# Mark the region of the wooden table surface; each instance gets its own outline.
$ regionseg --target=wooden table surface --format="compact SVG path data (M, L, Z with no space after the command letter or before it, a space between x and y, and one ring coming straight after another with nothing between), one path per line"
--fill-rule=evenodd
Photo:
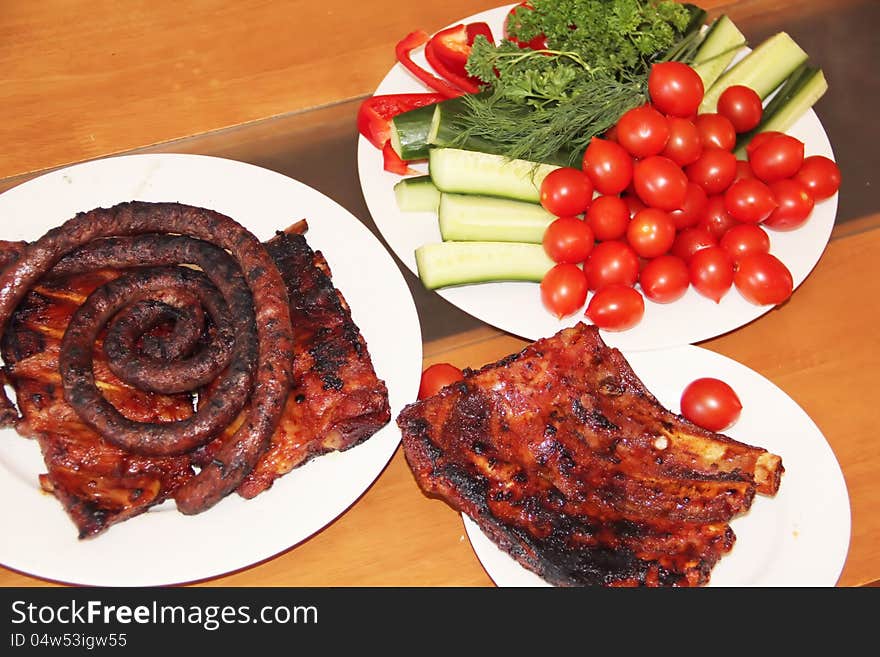
M356 100L369 94L393 62L393 43L413 29L435 30L461 17L497 5L492 0L427 2L380 0L368 3L240 0L234 3L208 0L182 4L164 1L136 3L8 0L0 9L0 144L0 191L50 168L132 150L203 152L265 164L286 173L319 176L292 156L315 136L314 125L322 125L321 139L335 140L346 166L324 167L327 186L368 225L354 166ZM818 108L844 172L839 223L819 264L786 305L731 333L700 344L753 368L783 389L812 417L831 445L845 474L852 508L852 533L849 553L839 584L850 587L880 582L880 444L875 435L877 372L880 368L878 255L880 251L880 209L869 192L878 167L869 147L877 141L850 129L855 96L833 91L848 84L845 62L874 60L845 49L862 47L857 38L835 43L835 61L822 61L833 89ZM442 503L422 496L399 449L385 470L353 507L316 535L275 558L199 585L209 586L419 586L492 585L469 545L459 516ZM523 348L525 341L459 317L430 295L413 287L423 324L435 312L443 335L426 331L425 364L446 360L461 366L478 366ZM774 20L807 31L811 21L822 21L826 34L814 38L834 38L835 17L854 30L878 15L870 2L742 0L702 2L715 13L723 11L760 33ZM38 586L54 584L0 567L0 586ZM864 85L862 96L877 99L876 81Z

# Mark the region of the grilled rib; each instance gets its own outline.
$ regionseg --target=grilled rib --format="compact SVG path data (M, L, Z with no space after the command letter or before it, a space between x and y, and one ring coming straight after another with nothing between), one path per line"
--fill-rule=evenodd
M595 328L581 324L535 343L519 353L476 371L466 371L464 380L427 399L407 406L398 417L406 457L422 489L472 517L492 540L528 568L556 585L704 585L716 561L732 547L735 537L727 522L749 508L756 492L775 494L783 471L780 458L768 452L704 430L665 409L643 385L620 352L605 346Z

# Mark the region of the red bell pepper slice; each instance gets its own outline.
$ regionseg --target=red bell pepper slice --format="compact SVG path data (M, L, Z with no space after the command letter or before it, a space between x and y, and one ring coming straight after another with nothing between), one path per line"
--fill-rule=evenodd
M494 41L490 27L484 22L476 22L465 25L461 24L442 30L434 35L427 44L425 50L425 55L429 63L442 77L470 93L477 93L481 82L477 77L469 76L466 70L466 65L475 37L480 34L485 36L490 42Z
M517 12L521 10L534 10L534 7L528 2L522 2L510 10L504 21L504 38L514 43L521 48L526 48L534 50L546 50L548 47L545 35L539 34L527 42L522 42L509 34L508 27L516 18Z
M439 54L435 42L432 40L426 44L425 51L426 59L439 75L468 93L477 93L479 90L479 86L466 77L454 72L448 68L446 63Z
M391 121L397 115L410 110L442 101L447 97L436 93L411 93L409 94L390 94L373 96L364 100L359 107L357 118L358 131L374 145L378 148L383 148L390 137Z
M435 76L421 67L412 60L410 54L412 50L428 42L431 36L420 29L408 35L396 45L396 53L398 61L419 79L430 88L442 94L448 98L457 97L463 95L464 91Z
M392 146L390 140L387 140L382 148L384 170L401 175L413 175L419 172L409 167L405 161L401 159Z

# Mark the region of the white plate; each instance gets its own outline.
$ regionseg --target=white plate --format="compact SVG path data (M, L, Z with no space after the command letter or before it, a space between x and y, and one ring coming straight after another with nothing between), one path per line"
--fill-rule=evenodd
M692 346L683 346L667 350L627 353L627 359L644 383L667 408L678 413L681 392L690 381L705 375L723 379L735 389L743 404L742 416L726 434L740 441L762 447L782 457L785 471L776 497L757 495L749 512L730 522L737 538L732 551L721 558L711 573L710 586L834 586L840 576L848 551L851 523L848 491L836 457L819 429L802 409L784 392L764 377L737 362L708 350ZM464 517L464 524L476 554L491 578L499 586L549 586L544 580L521 566L493 543L470 518Z
M728 332L753 320L770 310L773 306L757 306L745 301L733 288L718 304L700 295L692 287L683 298L671 304L657 304L646 300L645 316L639 325L625 332L602 332L604 341L627 351L650 349L694 343ZM560 321L544 309L536 283L503 282L452 287L438 290L438 294L474 317L513 334L532 340L552 335L563 328L585 320L582 311ZM414 250L423 244L441 242L436 213L403 213L398 209L392 188L401 177L384 171L381 152L361 135L358 147L358 168L364 198L378 228L388 244L405 265L417 276ZM801 228L788 232L770 232L771 252L789 266L796 287L804 280L818 261L829 239L836 215L837 199L837 195L817 203L810 220ZM806 155L823 155L833 159L832 147L816 114L810 109L788 132L804 142ZM374 94L426 91L425 87L397 63L380 83ZM498 39L508 6L473 15L460 22L487 21ZM419 50L413 58L426 65ZM423 164L417 168L427 171Z
M169 502L91 539L79 541L75 527L55 498L40 491L37 476L45 470L37 443L20 437L13 430L2 431L0 457L0 563L7 567L47 579L83 585L118 586L164 585L214 577L268 558L311 536L346 510L376 479L396 449L401 435L392 421L366 442L346 452L325 455L277 480L272 488L248 502L233 493L209 511L196 516L184 516ZM3 239L33 239L81 211L131 200L174 201L213 209L233 217L263 240L303 217L309 220L307 239L311 247L323 252L333 272L333 281L350 304L353 318L366 339L377 375L388 384L392 418L417 395L422 358L420 325L412 298L399 269L377 239L350 213L316 190L280 174L245 163L195 155L166 154L125 156L87 163L50 173L0 195Z

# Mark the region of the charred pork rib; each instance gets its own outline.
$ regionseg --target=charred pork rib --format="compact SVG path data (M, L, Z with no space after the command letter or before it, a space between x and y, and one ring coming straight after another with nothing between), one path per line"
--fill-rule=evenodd
M638 378L620 352L605 345L594 327L580 324L477 371L466 371L464 380L427 399L407 406L398 417L406 457L421 488L470 516L494 542L528 568L555 585L699 585L707 582L715 562L731 549L735 538L728 521L749 508L756 492L776 494L783 469L779 457L725 436L705 431L662 407Z

